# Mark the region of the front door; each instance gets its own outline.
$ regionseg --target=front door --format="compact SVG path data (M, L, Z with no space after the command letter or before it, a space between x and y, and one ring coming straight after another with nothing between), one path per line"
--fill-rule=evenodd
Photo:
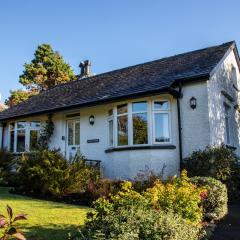
M67 159L72 160L78 152L79 154L80 152L80 120L78 119L70 119L72 120L67 120L67 132L66 151L66 155Z

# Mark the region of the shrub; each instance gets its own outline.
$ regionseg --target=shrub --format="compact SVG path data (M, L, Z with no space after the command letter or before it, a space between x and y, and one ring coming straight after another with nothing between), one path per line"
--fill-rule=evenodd
M1 214L0 217L0 223L1 233L0 240L7 240L14 239L25 240L25 238L22 232L15 227L15 223L18 221L23 220L27 220L26 216L28 215L24 214L19 214L14 217L13 214L12 208L9 206L7 206L7 211L8 217L5 217L5 216Z
M181 215L183 218L188 220L191 222L197 223L201 222L202 218L202 210L200 206L202 201L201 194L205 194L206 190L202 188L197 188L190 180L187 176L186 170L181 173L181 178L175 177L172 180L165 184L159 181L156 182L154 186L146 191L145 196L150 199L151 203L155 209L159 209L165 211L165 212L172 211L177 214Z
M223 145L221 146L213 147L209 147L204 150L195 151L188 157L184 159L184 168L187 170L190 177L198 176L202 176L211 177L215 178L226 184L228 189L229 199L234 200L240 200L240 168L237 157L232 149L227 148L227 147Z
M120 180L103 179L99 179L96 181L92 181L88 183L86 190L83 197L88 200L87 204L91 206L92 202L96 200L101 197L106 199L110 199L110 196L115 194L120 190L122 181Z
M200 225L187 222L187 221L180 216L169 212L158 211L158 210L152 208L148 200L143 196L132 189L132 184L129 182L125 182L122 186L122 190L112 197L110 201L105 199L101 198L94 203L95 211L88 214L88 217L85 225L80 234L80 239L120 239L124 240L133 239L143 240L147 239L172 240L197 240L200 232Z
M218 180L215 179L210 177L195 177L191 179L192 184L193 183L199 187L203 187L207 190L207 194L205 199L203 202L203 209L204 219L207 220L219 220L224 217L227 213L228 209L227 202L228 201L227 190L226 186Z
M61 154L58 150L41 150L30 154L24 155L21 158L19 167L17 172L19 185L18 185L17 189L28 193L33 193L41 195L50 195L60 197L66 194L74 193L83 191L86 187L89 182L95 180L99 177L99 171L95 168L87 165L85 161L82 157L77 158L71 162L68 162Z
M13 154L5 149L0 149L0 184L3 185L12 185L13 181L12 181L15 175L15 174L13 171L14 166L16 163L16 159Z

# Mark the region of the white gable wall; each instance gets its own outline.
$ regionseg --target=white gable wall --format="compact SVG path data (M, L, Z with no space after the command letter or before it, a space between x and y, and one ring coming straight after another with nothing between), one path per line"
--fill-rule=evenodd
M239 113L235 110L234 105L240 104L239 99L239 93L234 89L233 84L240 90L240 86L239 82L240 78L239 71L236 60L233 50L230 50L225 56L224 58L218 65L214 71L210 79L211 80L207 82L208 94L209 124L210 124L210 145L219 145L222 143L226 143L226 134L225 117L224 102L230 107L231 124L230 131L231 146L237 147L237 152L239 156L240 133L239 128ZM234 98L234 102L230 101L225 95L220 92L224 91L233 98Z

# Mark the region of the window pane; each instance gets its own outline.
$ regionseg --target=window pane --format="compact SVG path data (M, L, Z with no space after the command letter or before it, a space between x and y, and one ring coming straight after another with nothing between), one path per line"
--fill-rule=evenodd
M136 114L133 114L133 144L147 144L148 142L148 138L147 121L147 113L140 113Z
M40 122L38 121L33 121L31 122L30 123L30 127L35 128L40 128Z
M154 104L154 109L157 110L168 110L169 108L169 102L167 101L155 101Z
M78 121L76 122L75 123L75 145L80 145L80 122Z
M68 145L73 145L73 123L74 122L70 121L68 123Z
M127 104L123 104L125 105L121 105L117 107L117 114L120 114L127 113Z
M17 122L17 128L25 128L26 126L26 122Z
M156 113L154 114L155 122L155 142L168 142L170 141L169 132L169 117L167 113Z
M14 152L14 131L10 131L10 151L13 152Z
M147 103L145 102L135 102L137 103L133 103L132 106L133 110L131 111L136 112L140 112L147 111Z
M37 130L30 130L30 144L29 149L30 151L34 151L38 149L38 143L39 135L39 131Z
M24 152L25 150L25 130L18 130L17 133L17 152Z
M117 118L118 128L118 146L124 145L128 145L128 118L125 114L124 116L121 116Z
M109 146L113 146L113 120L111 120L107 123L109 123Z

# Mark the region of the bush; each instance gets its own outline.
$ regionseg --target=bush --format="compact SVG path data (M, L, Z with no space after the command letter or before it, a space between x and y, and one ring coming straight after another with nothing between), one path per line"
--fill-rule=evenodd
M205 194L206 190L205 189L196 187L190 180L187 176L186 170L181 173L181 178L175 177L172 180L165 184L159 181L157 181L153 187L148 189L145 194L146 197L149 198L154 208L162 210L166 212L172 211L176 214L181 215L185 219L191 222L196 223L201 222L202 218L202 208L200 207L202 199L201 195Z
M30 154L22 155L17 172L18 180L18 185L17 190L22 192L38 194L39 195L48 195L60 197L66 194L74 193L83 191L86 187L89 182L95 180L99 177L99 171L95 168L87 165L83 158L80 157L69 163L61 154L58 150L41 150Z
M215 179L210 177L195 177L191 179L192 184L193 183L199 187L203 187L208 190L207 191L206 197L203 202L203 209L204 219L207 220L219 220L224 217L227 213L228 209L227 202L228 202L227 189L225 185L218 180Z
M188 157L184 159L184 168L187 170L190 177L201 176L212 177L219 180L227 185L229 195L229 199L234 200L240 200L240 169L237 156L234 153L234 151L222 145L217 147L209 147L204 150L195 151Z
M3 185L11 185L13 184L13 180L15 176L15 174L13 170L14 166L16 163L16 159L13 154L5 149L0 149L0 184Z
M122 186L122 190L112 197L110 201L105 199L101 198L95 202L95 211L88 214L88 218L84 227L81 232L80 239L119 239L123 240L134 239L143 240L147 239L172 240L197 240L200 232L200 225L196 224L190 223L178 215L171 212L163 212L152 208L148 200L142 195L133 190L131 182L125 182Z
M93 181L89 182L84 193L83 197L88 200L87 205L90 205L99 198L101 197L106 199L110 199L110 196L116 194L121 188L122 181L120 180L102 179L98 179L97 181Z

